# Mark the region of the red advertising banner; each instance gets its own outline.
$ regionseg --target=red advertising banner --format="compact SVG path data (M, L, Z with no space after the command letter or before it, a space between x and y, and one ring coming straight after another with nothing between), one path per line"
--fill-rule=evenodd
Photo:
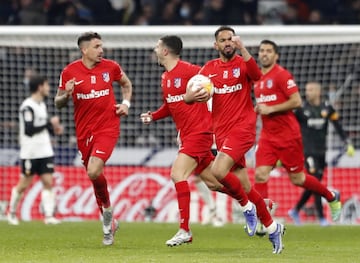
M170 168L108 166L104 169L107 180L115 217L123 221L142 221L146 220L144 211L151 205L157 210L153 220L160 222L178 222L178 212L176 196L173 184L170 178ZM57 198L57 217L69 221L93 219L99 219L99 213L93 193L92 185L87 177L84 168L80 167L58 166L54 178L54 188ZM342 219L345 223L359 223L360 211L359 199L360 193L360 169L356 168L348 169L332 169L331 177L326 174L323 183L328 184L331 180L331 187L341 190L341 198L346 209ZM301 188L293 186L283 170L277 169L271 173L271 177L269 181L269 197L279 205L275 215L288 220L287 211L293 207L302 192ZM24 221L42 219L40 200L42 187L41 183L36 176L33 183L23 196L18 208L18 216ZM11 167L0 167L0 215L4 217L10 197L11 189L17 182L19 175L19 167L13 166ZM226 222L237 222L239 213L231 199L220 193L213 193L217 206L218 215ZM196 189L194 182L194 175L190 178L191 196L191 222L201 222L208 210ZM314 220L315 216L311 212L312 201L308 203L307 211L301 213L304 220ZM253 181L253 169L248 169L250 177ZM330 214L326 204L326 215Z

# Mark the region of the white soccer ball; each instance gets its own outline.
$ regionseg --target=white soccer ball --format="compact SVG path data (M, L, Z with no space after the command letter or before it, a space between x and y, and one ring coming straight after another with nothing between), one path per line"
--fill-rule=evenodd
M210 97L213 95L214 91L214 86L211 80L206 76L200 74L196 74L198 75L195 75L191 78L190 79L187 84L187 88L191 88L192 91L195 91L200 89L201 87L201 91L206 92L208 93Z

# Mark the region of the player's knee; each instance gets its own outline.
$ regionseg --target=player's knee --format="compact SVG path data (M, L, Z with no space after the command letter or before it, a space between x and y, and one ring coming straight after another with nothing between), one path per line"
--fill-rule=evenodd
M90 168L87 169L87 174L90 180L95 180L101 173L101 172L97 170L99 169Z
M262 183L263 183L267 182L268 176L268 174L266 172L256 169L255 174L255 182Z
M290 174L289 175L290 179L292 183L293 184L297 186L302 186L304 184L305 178L305 174L303 173L292 173Z
M211 168L211 172L215 177L218 180L220 180L224 178L225 176L221 170L220 168L219 170L219 167L213 165Z

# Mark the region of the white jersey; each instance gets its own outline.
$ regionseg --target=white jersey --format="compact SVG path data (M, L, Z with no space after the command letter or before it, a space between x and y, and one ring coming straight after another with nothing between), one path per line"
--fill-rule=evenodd
M45 128L31 136L25 135L25 122L32 122L34 127L40 127L46 125L48 122L48 116L46 104L43 102L37 102L30 97L23 101L20 107L19 122L19 132L20 154L20 159L37 159L50 157L54 157L54 152L52 147L51 140L49 132L47 128Z

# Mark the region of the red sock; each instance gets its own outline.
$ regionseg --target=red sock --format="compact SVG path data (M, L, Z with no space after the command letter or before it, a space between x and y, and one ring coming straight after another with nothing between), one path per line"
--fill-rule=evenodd
M185 231L189 231L189 227L190 207L190 190L189 185L187 181L181 181L176 183L175 184L175 188L177 193L177 197L180 216L180 228L184 229Z
M249 199L242 187L239 178L234 174L230 172L219 182L224 185L223 189L221 189L221 191L227 194L239 202L241 206L245 206L247 203Z
M254 187L257 192L263 197L261 198L268 198L268 184L266 181L265 183L255 182Z
M96 180L91 180L91 181L93 185L95 195L97 203L99 207L100 212L102 213L102 208L106 208L110 206L110 201L109 194L107 186L107 182L105 176L102 174L95 179Z
M257 214L258 217L262 223L266 227L270 226L270 225L273 221L273 220L267 208L264 200L260 194L253 188L251 188L250 192L247 194L250 201L256 206Z
M311 191L316 193L324 197L329 202L330 202L334 200L334 196L333 195L316 177L312 176L309 175L305 173L305 180L302 186L304 188Z

